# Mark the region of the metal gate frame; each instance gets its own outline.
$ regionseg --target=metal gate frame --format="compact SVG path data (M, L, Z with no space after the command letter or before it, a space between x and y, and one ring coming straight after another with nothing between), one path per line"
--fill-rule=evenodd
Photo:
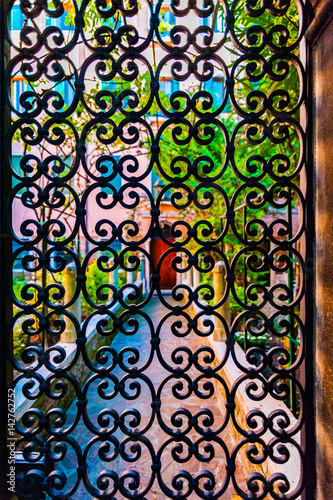
M315 188L313 150L314 110L312 53L310 44L305 40L306 48L307 101L307 115L306 177L306 250L305 254L306 274L306 285L305 305L307 317L305 330L307 334L305 346L305 391L306 395L305 408L306 415L304 428L305 436L305 460L304 464L305 484L305 490L302 495L303 500L314 500L316 496L316 466L315 409L316 402L315 379L315 333L316 329L315 320L315 241L314 206ZM6 90L5 74L4 70L8 57L8 43L5 38L6 24L6 17L10 3L6 0L1 0L0 15L0 119L0 217L1 221L0 238L0 342L0 495L3 499L8 498L7 481L8 476L7 443L7 422L8 418L7 405L8 400L7 383L11 379L12 371L6 355L6 341L8 322L11 316L11 305L4 292L3 282L6 278L5 257L11 254L11 240L7 231L6 196L11 188L11 175L3 168L5 155L5 133L10 123L10 114L4 112L4 105ZM313 18L312 6L308 4L308 26Z

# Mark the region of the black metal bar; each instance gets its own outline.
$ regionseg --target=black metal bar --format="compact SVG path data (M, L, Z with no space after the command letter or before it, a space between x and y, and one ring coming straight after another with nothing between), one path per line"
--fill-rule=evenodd
M314 121L315 105L313 95L313 87L314 71L312 51L310 43L305 40L306 46L306 74L307 96L307 122L306 135L307 139L306 158L306 229L306 252L305 261L306 265L305 282L306 293L305 298L305 332L305 393L306 397L304 434L305 434L304 476L305 482L305 500L312 500L316 498L316 430L316 387L315 380L316 376L315 357L316 334L315 305L316 298L315 289L315 262L316 257L315 246L316 241L315 220L315 203L316 187L314 153ZM313 16L313 12L309 2L307 6L308 26Z
M244 302L246 306L247 304L247 297L246 290L248 285L247 280L247 269L246 260L246 256L244 253L243 266L243 276L244 298ZM247 217L247 208L246 204L243 204L243 237L246 242L247 238L246 229ZM244 341L244 348L245 352L247 351L248 347L248 332L247 327L245 322L244 329L244 334L245 332Z
M44 291L46 290L47 282L47 276L46 267L47 266L43 265L42 270L42 277L41 282L43 290ZM41 338L41 343L43 351L44 352L46 351L47 347L47 337L45 328L43 327ZM43 320L46 321L45 320L47 313L47 308L45 302L45 300L43 300L42 309ZM47 244L45 238L43 238L42 243L42 248L43 256L45 256L47 249ZM42 220L43 226L45 223L45 212L46 208L42 206Z
M290 365L293 364L296 357L295 354L295 346L293 342L295 335L294 319L292 314L289 315L290 329L290 333L288 336L289 343L289 347ZM295 414L296 408L296 389L295 384L292 379L289 382L289 388L290 392L289 397L289 403L291 411ZM288 237L291 241L293 233L292 208L292 194L289 188L288 191L290 198L287 208L288 213L287 218L289 230ZM294 262L290 261L290 265L288 269L288 286L290 293L290 303L294 302L293 301L294 295L294 282L293 263ZM291 248L288 252L288 256L290 260L293 255ZM291 312L293 313L294 309L292 307Z

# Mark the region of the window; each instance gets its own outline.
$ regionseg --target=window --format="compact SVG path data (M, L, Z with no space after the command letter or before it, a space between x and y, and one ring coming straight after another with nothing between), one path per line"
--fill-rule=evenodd
M222 104L225 92L224 85L224 81L222 77L218 77L220 78L216 78L210 79L210 80L203 83L203 89L211 94L213 98L213 107L214 109L218 108Z
M20 97L24 92L28 91L32 91L32 89L26 80L21 79L17 79L12 81L12 102L15 109L20 112L24 112L25 110L20 104Z
M213 103L212 107L209 111L215 110L220 107L225 97L226 90L224 84L224 79L221 75L221 77L216 77L205 82L203 82L202 90L209 92L213 98ZM231 113L232 109L229 99L227 102L222 111L224 113Z
M113 30L113 31L117 31L123 26L126 24L124 18L124 17L118 10L114 15L109 18L104 18L102 22L103 26L107 26Z
M13 30L21 30L26 19L24 15L21 10L20 5L14 5L11 10L10 21L10 29Z
M126 89L130 89L131 85L131 83L123 80L115 79L114 80L108 81L102 81L102 90L106 90L112 92L115 96L119 95L122 91Z
M169 36L170 32L170 31L176 24L176 18L169 7L167 8L161 9L160 18L161 23L160 21L159 31L161 36L164 37Z
M52 89L52 90L57 92L61 94L64 99L65 105L65 106L69 106L72 102L74 95L74 90L71 81L65 80L63 80L63 81L55 83L55 84Z
M34 90L28 82L22 79L17 79L12 81L12 102L15 109L21 113L25 111L25 109L20 103L20 96L25 92L30 91L34 92ZM50 82L54 85L49 89L51 90L60 93L64 99L65 106L69 106L72 102L74 95L74 90L72 86L71 82L66 80L61 82Z
M171 94L179 90L179 82L173 79L161 79L160 82L160 91L167 95L167 96L171 96Z
M222 17L220 12L218 12L214 28L214 33L222 33L224 29L223 17ZM208 26L211 28L213 27L214 11L210 16L201 19L201 22L203 26Z
M107 246L119 254L120 253L122 249L122 245L120 241L118 240L116 240ZM108 238L100 238L99 242L107 241L110 239ZM102 255L102 252L100 252L99 255Z
M25 279L27 277L27 273L29 273L30 272L25 269L23 269L22 264L22 262L23 258L29 255L34 257L35 252L32 250L21 250L21 251L15 259L13 263L13 274L15 275L13 283L15 288L15 286L16 282L23 281L24 281L24 276L22 275L25 275ZM21 245L14 241L12 241L12 251L13 253L19 249L23 249ZM25 283L23 282L21 286L18 288L21 288ZM22 274L21 279L18 275ZM18 294L18 298L20 298L20 295ZM30 264L33 267L34 264ZM27 241L29 240L25 240L23 241ZM28 266L29 267L29 263Z
M118 191L121 189L122 183L122 179L118 172L115 178L108 182ZM113 170L114 163L108 160L104 160L102 163L103 166L107 167L108 171L103 175L108 176L113 172ZM101 187L99 192L104 192L109 196L113 196L113 192L111 188L107 187ZM113 156L114 160L119 163L120 157L121 156Z
M12 166L12 170L17 174L21 176L23 176L23 172L20 166L20 162L22 158L22 156L20 155L12 155L11 162ZM20 180L13 176L12 177L12 187L14 187L21 182Z
M53 26L57 27L63 31L70 30L71 26L69 17L67 13L63 13L62 17L57 18L49 17L51 16L46 16L45 27L48 27Z
M166 79L160 79L159 86L159 97L164 107L170 111L172 111L172 108L170 104L170 100L171 94L179 90L179 82L173 79L169 78L164 78ZM163 116L163 114L160 110L157 112L157 116Z

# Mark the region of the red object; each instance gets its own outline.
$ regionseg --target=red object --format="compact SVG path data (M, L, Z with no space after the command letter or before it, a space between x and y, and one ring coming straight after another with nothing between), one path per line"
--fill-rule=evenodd
M172 266L172 260L178 254L175 252L171 252L164 258L161 266L160 273L161 278L159 284L161 289L172 289L176 284L177 277L176 274L176 270ZM150 253L155 269L156 269L159 261L162 256L170 247L160 237L156 237L151 239L150 248ZM176 240L169 238L168 237L168 241L172 242Z

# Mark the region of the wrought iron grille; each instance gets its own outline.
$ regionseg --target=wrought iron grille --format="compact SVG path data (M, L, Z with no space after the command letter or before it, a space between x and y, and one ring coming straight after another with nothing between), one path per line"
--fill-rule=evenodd
M304 4L294 0L200 1L76 0L23 0L7 9L8 47L5 80L7 91L6 108L12 119L5 135L5 170L11 174L11 189L7 197L7 224L13 247L7 265L7 296L13 306L7 328L8 354L16 400L16 491L19 498L143 498L297 499L304 491L304 367L305 199L301 188L305 161L305 138L300 116L305 97L305 75L299 52L303 35Z

